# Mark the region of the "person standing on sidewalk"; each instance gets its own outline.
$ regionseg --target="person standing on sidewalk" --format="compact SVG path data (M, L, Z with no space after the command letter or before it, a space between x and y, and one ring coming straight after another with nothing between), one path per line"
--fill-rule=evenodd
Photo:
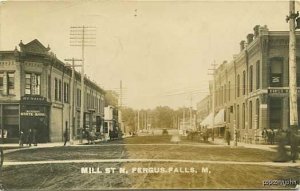
M225 136L226 141L229 146L230 144L231 137L230 132L228 127L226 127Z
M20 133L19 142L19 146L22 147L23 147L24 135L23 131L21 129Z
M35 127L32 132L32 140L34 141L32 141L35 147L36 145L37 147L37 138L36 140L37 131Z
M30 147L32 143L32 130L31 127L28 131L27 138L27 145Z
M66 128L63 135L64 139L64 145L65 147L68 140L69 136L68 135L68 129L66 126Z
M298 146L300 139L300 135L297 135L297 130L293 129L291 129L290 134L290 140L291 154L291 158L292 162L294 162L295 163L298 157Z

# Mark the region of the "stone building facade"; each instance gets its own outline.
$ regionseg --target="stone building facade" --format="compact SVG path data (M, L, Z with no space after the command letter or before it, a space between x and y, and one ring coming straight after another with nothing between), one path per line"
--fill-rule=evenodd
M0 122L1 136L5 142L18 142L21 130L26 135L29 129L35 130L38 142L53 142L63 140L63 132L67 128L73 132L74 138L79 137L82 129L79 125L80 119L80 105L81 83L80 73L76 72L74 78L73 105L71 102L71 90L72 70L50 52L50 48L43 45L36 39L24 45L22 41L19 43L20 50L16 49L11 51L0 51ZM104 112L104 97L105 91L89 79L85 78L84 107L84 127L100 131L101 126L103 126Z
M240 53L234 56L230 62L224 62L218 66L214 74L215 91L210 90L210 94L215 94L215 115L224 109L224 126L229 127L232 135L237 135L239 141L254 143L261 139L261 133L263 129L287 129L289 124L289 69L288 65L289 55L289 35L288 31L269 31L266 26L255 26L253 34L247 34L247 41L241 41L240 46ZM298 50L297 55L297 81L299 87L300 85L300 53ZM300 33L297 32L297 49L300 49Z

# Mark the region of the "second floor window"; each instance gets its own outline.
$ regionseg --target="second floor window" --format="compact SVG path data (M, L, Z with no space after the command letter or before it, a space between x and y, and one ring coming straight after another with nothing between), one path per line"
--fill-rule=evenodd
M282 59L276 58L277 59L272 59L270 63L270 86L273 87L282 87L283 83L283 63Z
M15 73L13 72L0 72L0 93L3 95L15 95Z
M252 92L253 90L253 67L251 64L249 74L249 91Z
M41 88L41 84L40 82L41 78L40 74L30 73L26 73L25 76L25 94L28 95L40 95L41 91L40 93Z
M54 90L55 100L58 100L58 80L56 77L54 80L54 86L55 86Z
M69 84L65 82L64 83L64 95L63 93L64 97L64 101L65 103L69 103L69 92L70 92L69 88Z

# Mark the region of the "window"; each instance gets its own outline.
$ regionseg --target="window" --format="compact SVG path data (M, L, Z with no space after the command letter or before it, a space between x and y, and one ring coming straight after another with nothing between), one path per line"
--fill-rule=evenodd
M77 104L77 107L80 107L81 105L81 91L78 87L77 92L77 97L76 95L77 98L77 102L76 100Z
M64 93L63 91L64 101L65 103L69 103L69 84L65 82L64 83Z
M273 87L282 87L283 83L282 84L283 78L282 80L283 76L283 60L279 58L274 58L270 60L272 61L271 62L270 67L271 67L270 72L271 73L270 78L270 86Z
M238 75L237 78L237 88L236 86L237 90L237 97L241 96L240 95L240 75Z
M242 108L242 126L244 130L245 128L245 103L243 103Z
M228 83L228 101L230 101L230 95L231 97L230 93L231 95L231 90L230 81Z
M30 73L26 73L25 76L25 94L28 95L40 95L40 82L41 78L40 74Z
M259 129L259 125L260 113L260 103L258 97L256 100L256 129Z
M54 81L55 83L54 82L55 86L55 93L54 91L55 97L56 102L58 99L58 81L56 77Z
M48 75L48 98L51 99L51 77L52 76Z
M256 89L259 89L260 87L260 61L257 61L256 66Z
M237 125L236 126L238 130L240 125L239 123L240 121L240 117L239 113L240 113L239 105L237 105L237 109L236 114L237 115L236 118L237 119L236 122Z
M62 101L62 82L60 79L58 82L58 101Z
M297 70L296 75L297 77L296 76L297 80L297 87L299 87L300 85L300 59L298 56L296 59L296 70Z
M250 101L249 104L249 129L252 129L252 101Z
M15 93L15 82L14 84L15 78L15 74L13 73L8 73L8 95L14 95Z
M4 78L3 80L4 73L0 73L0 95L3 94L4 86Z
M224 103L226 103L227 99L227 98L226 94L227 96L226 84L224 86Z
M249 87L250 85L249 89L251 93L253 90L253 67L251 64L249 74L249 84L250 82Z
M243 95L247 94L246 93L246 73L247 72L243 71Z

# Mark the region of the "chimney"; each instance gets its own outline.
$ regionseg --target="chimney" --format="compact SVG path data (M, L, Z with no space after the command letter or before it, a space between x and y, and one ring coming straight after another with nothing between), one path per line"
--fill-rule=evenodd
M259 31L260 25L257 25L253 28L254 32L254 38L257 38L259 35Z
M240 43L240 51L243 51L245 47L245 41L243 39Z
M247 44L250 45L250 44L253 40L254 35L250 33L250 34L247 35Z

